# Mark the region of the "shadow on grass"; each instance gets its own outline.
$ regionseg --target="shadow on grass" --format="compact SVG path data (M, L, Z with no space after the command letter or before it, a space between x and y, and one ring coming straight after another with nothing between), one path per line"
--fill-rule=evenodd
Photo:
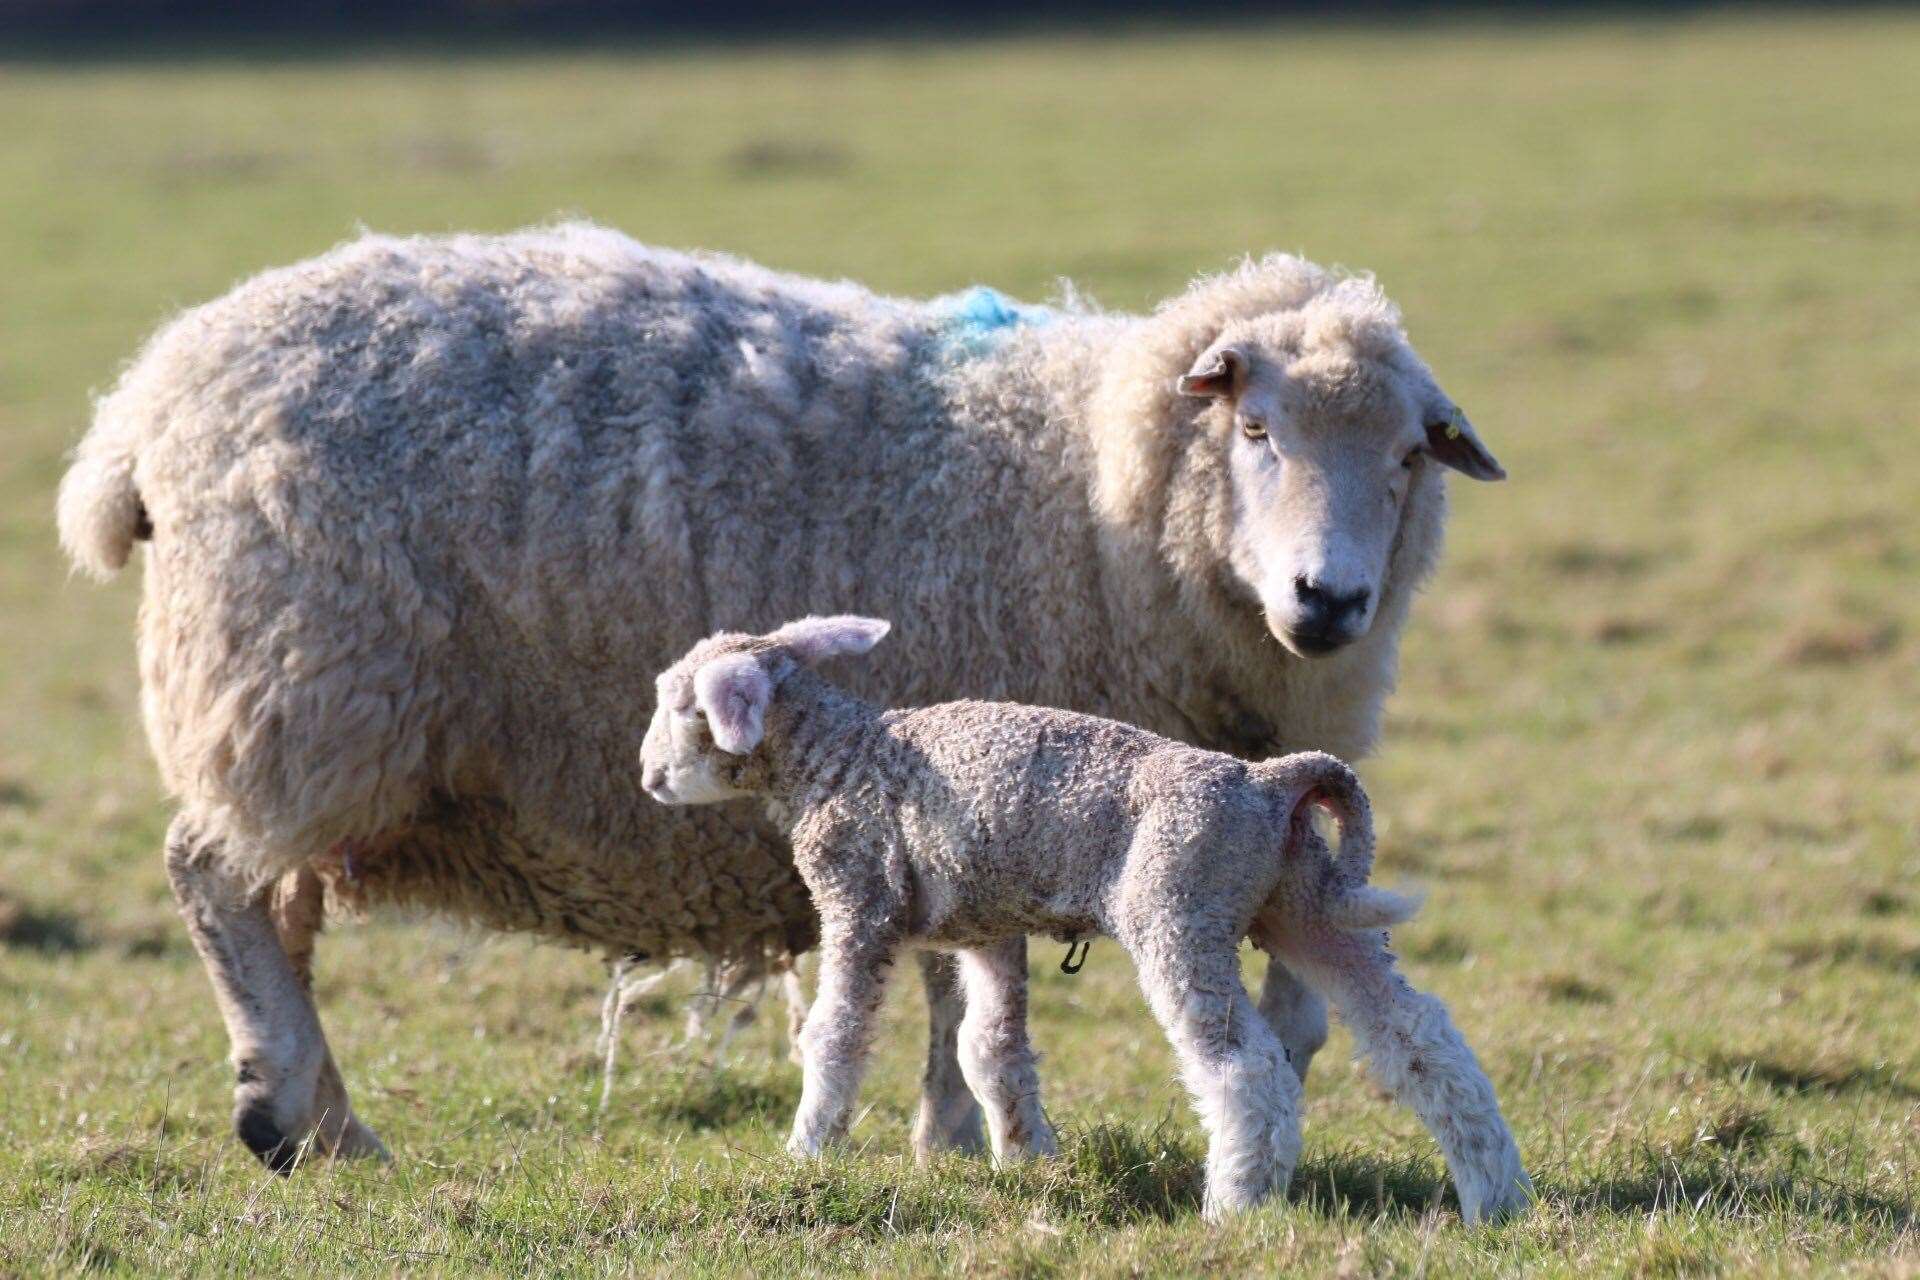
M1621 1172L1574 1181L1540 1179L1539 1201L1575 1214L1677 1211L1729 1219L1785 1214L1904 1230L1920 1224L1920 1213L1910 1198L1795 1167L1784 1168L1757 1147L1770 1131L1751 1126L1746 1131L1720 1135L1723 1149L1676 1156L1647 1151ZM1116 1125L1100 1125L1071 1139L1049 1175L1006 1174L1023 1182L1039 1178L1037 1192L1058 1215L1116 1225L1143 1220L1170 1221L1200 1212L1204 1169L1203 1147L1162 1124L1149 1132ZM1458 1213L1457 1197L1442 1169L1423 1152L1387 1156L1354 1148L1313 1155L1300 1163L1289 1191L1289 1201L1311 1212L1333 1217L1410 1222L1441 1208Z
M1920 1087L1904 1079L1901 1074L1880 1064L1827 1060L1796 1060L1777 1055L1750 1055L1714 1054L1705 1061L1712 1071L1740 1082L1757 1081L1781 1092L1839 1094L1867 1091L1880 1093L1906 1100L1920 1099Z
M1749 1220L1772 1215L1822 1219L1834 1223L1905 1231L1920 1223L1913 1201L1908 1196L1885 1194L1864 1184L1847 1185L1827 1175L1794 1167L1783 1169L1737 1155L1670 1156L1648 1151L1634 1170L1572 1184L1543 1183L1539 1198L1574 1215L1605 1213L1638 1215L1678 1211L1696 1216Z
M70 1155L41 1160L38 1173L62 1184L98 1184L134 1191L149 1197L195 1189L203 1185L207 1175L206 1166L193 1167L179 1158L179 1151L146 1142L103 1137L83 1139Z
M1117 1123L1100 1123L1080 1132L1063 1134L1061 1159L1011 1169L999 1175L1012 1191L1037 1193L1058 1216L1114 1225L1149 1219L1167 1221L1200 1211L1204 1164L1202 1149L1190 1138L1178 1133L1167 1120L1147 1130Z
M1797 940L1776 945L1776 949L1797 965L1852 963L1874 967L1904 977L1920 977L1920 947L1904 946L1885 938L1859 935L1844 935L1839 937ZM1866 909L1873 912L1873 904L1871 899Z
M36 908L0 895L0 947L34 951L49 955L73 954L88 949L90 945L81 930L78 917L69 912Z
M1649 1151L1621 1172L1571 1182L1543 1176L1537 1183L1537 1201L1573 1216L1675 1212L1731 1220L1781 1215L1904 1231L1920 1224L1920 1214L1909 1197L1881 1192L1861 1182L1851 1186L1823 1173L1779 1167L1776 1159L1754 1152L1754 1147L1731 1144L1726 1152L1675 1156ZM1342 1152L1302 1162L1289 1196L1293 1202L1323 1214L1393 1221L1415 1219L1438 1207L1459 1211L1452 1187L1431 1164L1419 1159L1383 1159L1356 1152Z
M724 1069L709 1072L691 1071L674 1080L670 1086L649 1098L642 1107L651 1116L703 1132L750 1124L783 1123L797 1107L799 1095L798 1082L791 1073L767 1080L745 1077Z

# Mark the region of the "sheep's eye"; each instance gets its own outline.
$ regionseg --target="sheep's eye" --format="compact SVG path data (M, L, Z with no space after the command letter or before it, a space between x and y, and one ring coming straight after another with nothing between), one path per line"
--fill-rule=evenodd
M1255 441L1264 440L1268 434L1268 430L1265 424L1252 419L1243 419L1241 425L1242 432L1247 439Z
M1400 465L1404 468L1410 470L1412 469L1421 452L1420 448L1415 448L1410 450L1402 457Z

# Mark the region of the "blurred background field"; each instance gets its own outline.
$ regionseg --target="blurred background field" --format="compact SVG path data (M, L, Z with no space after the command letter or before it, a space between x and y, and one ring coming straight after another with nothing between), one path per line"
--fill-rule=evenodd
M1240 22L780 44L620 41L601 48L248 46L0 55L0 1273L41 1270L1021 1273L1666 1274L1920 1271L1920 849L1920 15L1888 10L1326 26ZM799 1171L778 1155L797 1080L768 1017L715 1066L674 1045L684 987L629 1024L627 1065L603 1120L592 1040L605 971L589 957L412 921L338 926L321 949L321 1007L360 1110L396 1150L393 1169L335 1168L269 1182L228 1134L226 1040L160 874L165 811L139 729L131 631L138 572L104 590L69 578L51 535L51 494L90 402L166 314L369 227L393 232L504 228L585 215L652 242L736 251L781 267L921 294L981 283L1041 298L1065 275L1109 307L1137 308L1245 252L1279 248L1377 273L1405 309L1414 338L1513 474L1506 486L1457 487L1450 555L1410 629L1385 751L1364 767L1384 820L1383 876L1432 891L1424 917L1397 937L1415 979L1444 996L1493 1074L1544 1198L1523 1224L1468 1232L1452 1216L1430 1141L1363 1081L1337 1038L1311 1080L1307 1154L1292 1200L1218 1231L1197 1220L1198 1134L1124 960L1109 945L1073 980L1038 946L1038 1028L1050 1109L1071 1137L1062 1166L1000 1176L965 1160L916 1171L905 1151L919 1054L917 995L902 984L852 1161Z

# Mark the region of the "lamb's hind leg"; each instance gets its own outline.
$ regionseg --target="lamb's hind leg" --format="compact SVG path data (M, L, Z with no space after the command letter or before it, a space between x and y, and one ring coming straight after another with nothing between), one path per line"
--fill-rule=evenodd
M958 1057L959 1031L967 1009L955 960L950 954L921 950L918 958L927 1000L929 1023L928 1055L922 1085L922 1097L912 1139L917 1157L923 1162L942 1150L976 1153L985 1149L980 1106L970 1091Z
M279 911L269 911L270 889L251 892L220 864L216 851L184 814L169 828L166 869L188 931L205 965L229 1033L236 1076L234 1123L239 1138L273 1171L286 1174L308 1152L336 1156L387 1155L377 1137L354 1117L312 1002L309 961L320 918L319 882L308 873L299 873L282 893Z
M1454 1180L1465 1222L1498 1220L1523 1210L1531 1200L1531 1185L1489 1080L1451 1021L1444 1003L1411 987L1397 971L1380 931L1328 931L1322 936L1302 939L1287 952L1302 974L1326 991L1352 1032L1376 1079L1398 1100L1414 1111L1437 1140Z
M959 1057L969 1086L986 1110L995 1164L1057 1153L1057 1141L1040 1105L1036 1059L1028 1033L1028 980L1026 938L1020 937L993 947L959 952L959 965L965 992L965 1015L960 1031Z
M1213 1221L1285 1192L1300 1154L1299 1103L1301 1084L1279 1040L1240 982L1237 945L1224 938L1209 946L1200 939L1122 938L1135 959L1144 993L1174 1047L1184 1079L1210 1135L1203 1213Z

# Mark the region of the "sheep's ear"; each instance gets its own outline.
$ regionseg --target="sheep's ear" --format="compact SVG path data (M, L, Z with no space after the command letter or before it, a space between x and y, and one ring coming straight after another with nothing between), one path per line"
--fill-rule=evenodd
M718 658L699 668L694 677L695 704L705 713L715 745L721 750L736 755L748 754L762 741L766 714L772 695L772 680L752 654L735 654Z
M1465 415L1455 406L1443 405L1429 411L1425 425L1429 453L1439 462L1474 479L1485 481L1498 481L1506 478L1506 472L1482 443Z
M1181 395L1204 398L1222 398L1236 396L1244 385L1250 365L1246 354L1236 347L1224 346L1203 352L1188 373L1178 380L1176 388Z
M871 650L890 630L891 624L887 620L849 615L826 617L809 617L788 624L772 634L770 639L787 647L802 664L811 667L834 657L861 654Z

